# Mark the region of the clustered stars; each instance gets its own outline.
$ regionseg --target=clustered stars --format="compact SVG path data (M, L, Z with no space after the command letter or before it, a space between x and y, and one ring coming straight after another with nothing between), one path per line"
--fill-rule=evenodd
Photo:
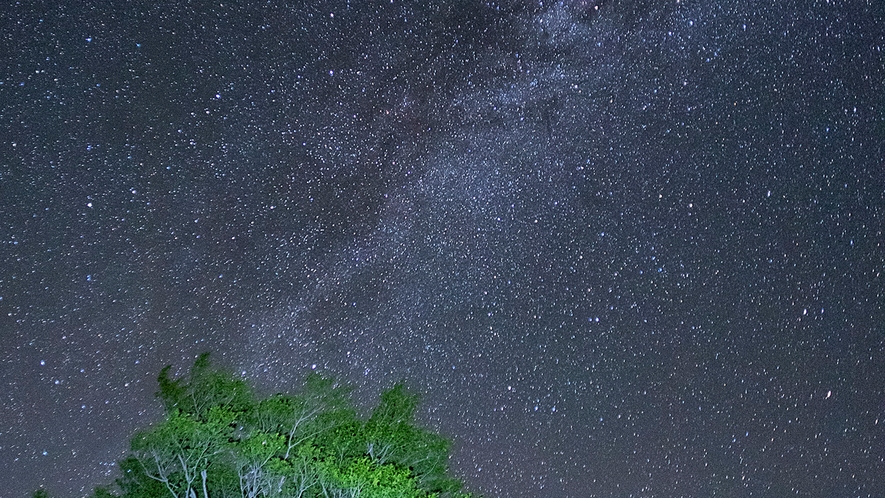
M154 377L166 362L183 367L204 350L270 390L287 389L306 371L327 371L354 383L363 399L402 377L423 393L426 423L456 439L455 466L471 487L492 496L880 495L883 395L881 248L883 197L877 109L883 108L881 15L866 7L816 2L801 9L726 3L576 1L424 4L398 1L373 4L326 2L304 6L223 4L204 11L178 4L126 10L12 7L5 76L0 79L0 125L8 131L0 173L0 314L0 357L10 386L0 420L0 448L10 485L46 486L61 497L106 481L131 432L155 420Z

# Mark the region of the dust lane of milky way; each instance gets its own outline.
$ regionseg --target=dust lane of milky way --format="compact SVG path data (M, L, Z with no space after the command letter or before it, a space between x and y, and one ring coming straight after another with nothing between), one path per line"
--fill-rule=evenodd
M154 378L165 363L184 370L202 351L269 391L294 389L307 371L322 370L353 383L363 404L401 378L423 393L421 422L455 440L453 467L471 489L489 497L728 496L872 497L885 495L885 354L883 297L885 13L874 1L715 1L395 2L130 2L113 6L22 2L4 6L0 56L0 367L5 389L0 426L0 487L21 498L44 486L53 496L85 496L97 485L111 483L132 432L160 419Z

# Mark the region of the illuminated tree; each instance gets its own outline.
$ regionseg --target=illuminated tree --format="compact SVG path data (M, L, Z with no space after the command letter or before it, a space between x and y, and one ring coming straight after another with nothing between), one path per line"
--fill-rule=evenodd
M447 440L414 424L419 399L400 384L385 392L368 419L360 418L349 400L349 389L328 378L313 374L307 377L303 389L295 395L279 394L259 399L244 381L212 366L207 355L200 356L187 376L172 378L168 366L159 374L159 398L167 412L163 422L136 434L131 441L131 454L119 463L122 475L117 482L118 496L103 489L96 491L94 498L296 498L457 498L470 496L460 491L462 483L449 475L447 462L450 444Z

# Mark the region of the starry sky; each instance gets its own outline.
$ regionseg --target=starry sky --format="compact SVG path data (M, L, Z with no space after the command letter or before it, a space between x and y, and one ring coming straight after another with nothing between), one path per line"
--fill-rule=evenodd
M218 2L133 0L117 2L8 2L0 22L0 374L0 488L22 498L41 485L58 497L79 497L110 481L134 431L160 419L155 380L163 364L184 372L201 351L268 391L293 390L307 371L325 371L354 384L362 407L400 378L422 394L421 423L454 439L453 470L486 497L885 497L885 6L878 0L595 0Z

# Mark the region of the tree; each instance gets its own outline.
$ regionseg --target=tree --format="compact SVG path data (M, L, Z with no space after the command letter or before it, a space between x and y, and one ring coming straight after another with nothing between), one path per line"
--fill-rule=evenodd
M249 421L259 431L285 433L286 447L285 457L287 458L296 446L332 428L338 423L341 416L348 416L352 410L348 401L349 389L336 384L334 380L312 372L306 379L303 391L295 396L277 394L259 402L253 411Z
M462 498L461 482L448 474L449 441L414 424L419 399L400 383L385 392L367 420L358 416L349 399L350 389L329 378L314 374L307 376L303 389L296 394L278 394L258 399L243 380L212 366L208 354L200 355L187 375L173 379L170 366L160 370L158 398L167 412L162 422L132 437L130 455L120 462L121 477L117 481L117 496L104 489L97 489L94 498L293 498Z
M392 462L411 470L420 488L429 493L439 493L454 492L460 489L461 485L459 481L448 476L447 464L450 445L448 441L439 436L414 425L414 419L419 397L408 392L403 384L399 383L389 390L382 393L380 402L373 412L366 425L367 444L366 453L380 464Z
M148 476L142 463L135 456L131 455L118 462L121 476L116 481L117 486L120 490L122 496L144 498L166 498L168 495L168 490L162 483Z
M168 414L176 410L191 415L200 420L204 420L212 408L223 408L235 414L251 410L252 394L248 386L243 380L235 378L230 373L212 367L208 353L203 353L196 360L188 376L178 379L170 379L171 364L162 369L158 377L159 391L155 394L163 403Z
M232 435L232 428L235 422L235 414L219 406L212 406L202 420L191 414L175 410L169 414L166 420L154 429L137 434L133 439L131 445L132 453L142 466L146 476L163 484L175 498L209 498L208 487L208 473L217 456L226 450ZM198 477L202 495L195 488Z

